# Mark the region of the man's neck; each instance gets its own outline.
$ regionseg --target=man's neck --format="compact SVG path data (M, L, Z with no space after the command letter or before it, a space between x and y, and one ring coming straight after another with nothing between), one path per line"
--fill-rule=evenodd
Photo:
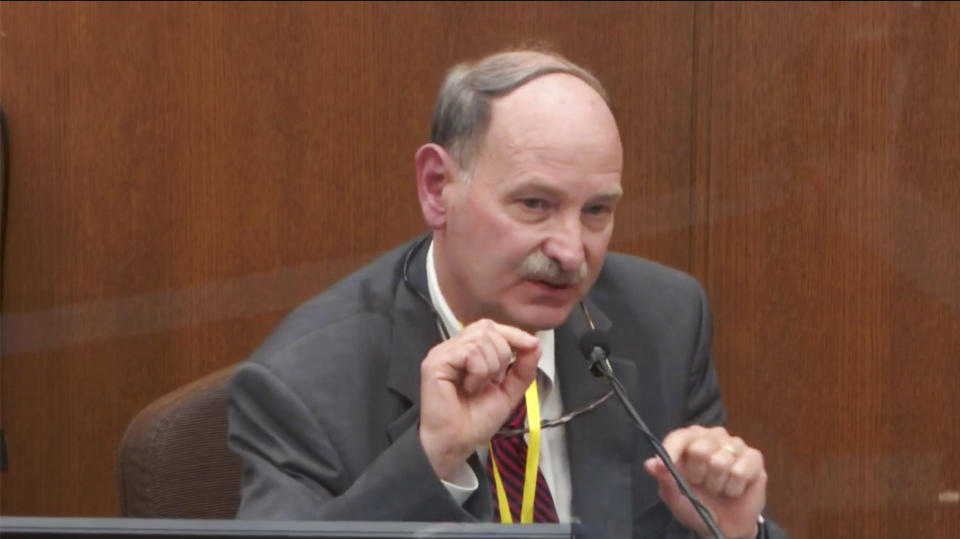
M444 294L439 280L438 271L435 261L435 242L431 241L427 253L426 264L428 288L431 303L438 314L449 335L454 335L462 329L463 325L460 321L460 319L453 311L448 303Z
M457 291L461 289L455 281L446 263L443 240L435 235L429 246L427 255L428 279L432 299L436 293L441 305L446 311L438 309L445 317L451 318L459 328L481 318L479 314L472 312L463 305L458 296ZM438 302L434 300L435 308Z

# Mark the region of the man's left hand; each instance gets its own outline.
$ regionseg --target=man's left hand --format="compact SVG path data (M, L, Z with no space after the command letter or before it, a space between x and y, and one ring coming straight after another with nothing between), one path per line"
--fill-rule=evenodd
M729 539L753 539L757 535L758 517L765 505L767 477L762 454L749 446L740 438L731 436L723 427L705 428L698 425L672 431L663 441L663 446L690 487L704 505L708 508L721 532ZM658 456L644 462L644 467L658 482L660 496L678 520L685 526L695 531L701 537L710 537L710 533L689 500L681 494L675 481Z

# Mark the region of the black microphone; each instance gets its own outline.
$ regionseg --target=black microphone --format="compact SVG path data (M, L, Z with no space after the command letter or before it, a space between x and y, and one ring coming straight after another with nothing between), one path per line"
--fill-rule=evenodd
M611 352L608 336L603 331L596 329L591 329L582 335L579 342L579 346L582 353L590 363L590 371L594 376L599 377L604 376L603 369L599 363L607 361L607 358Z
M686 481L681 477L674 464L660 442L651 432L629 400L621 383L614 374L608 358L611 349L608 335L597 329L590 329L580 336L579 343L580 349L590 364L590 370L596 376L604 376L608 381L629 414L667 468L670 473L677 483L682 494L689 499L701 518L715 538L724 539L722 535L709 512L692 491Z

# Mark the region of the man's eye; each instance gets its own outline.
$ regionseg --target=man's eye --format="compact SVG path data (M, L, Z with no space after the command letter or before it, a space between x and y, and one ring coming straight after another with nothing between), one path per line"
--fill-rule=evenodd
M586 207L585 210L587 214L594 216L604 215L609 213L612 211L610 207L606 205L592 205Z
M546 204L544 200L540 199L532 198L526 198L521 200L522 204L529 209L541 209L545 208Z

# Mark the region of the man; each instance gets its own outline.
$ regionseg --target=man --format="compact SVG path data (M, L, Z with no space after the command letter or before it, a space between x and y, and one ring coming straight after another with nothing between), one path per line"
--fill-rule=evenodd
M415 158L418 195L431 235L396 249L320 295L291 314L237 372L231 386L230 443L245 463L240 517L347 520L580 521L594 536L629 537L708 535L706 527L615 399L607 399L605 382L591 376L576 343L589 326L610 332L613 369L679 468L728 538L766 536L776 529L761 518L767 481L761 454L718 426L725 416L710 358L710 320L703 291L689 276L637 258L607 254L615 207L621 195L622 147L605 91L592 75L559 56L530 50L495 55L450 71L437 99L430 142L419 149ZM549 419L577 410L578 414L542 431L526 417Z

